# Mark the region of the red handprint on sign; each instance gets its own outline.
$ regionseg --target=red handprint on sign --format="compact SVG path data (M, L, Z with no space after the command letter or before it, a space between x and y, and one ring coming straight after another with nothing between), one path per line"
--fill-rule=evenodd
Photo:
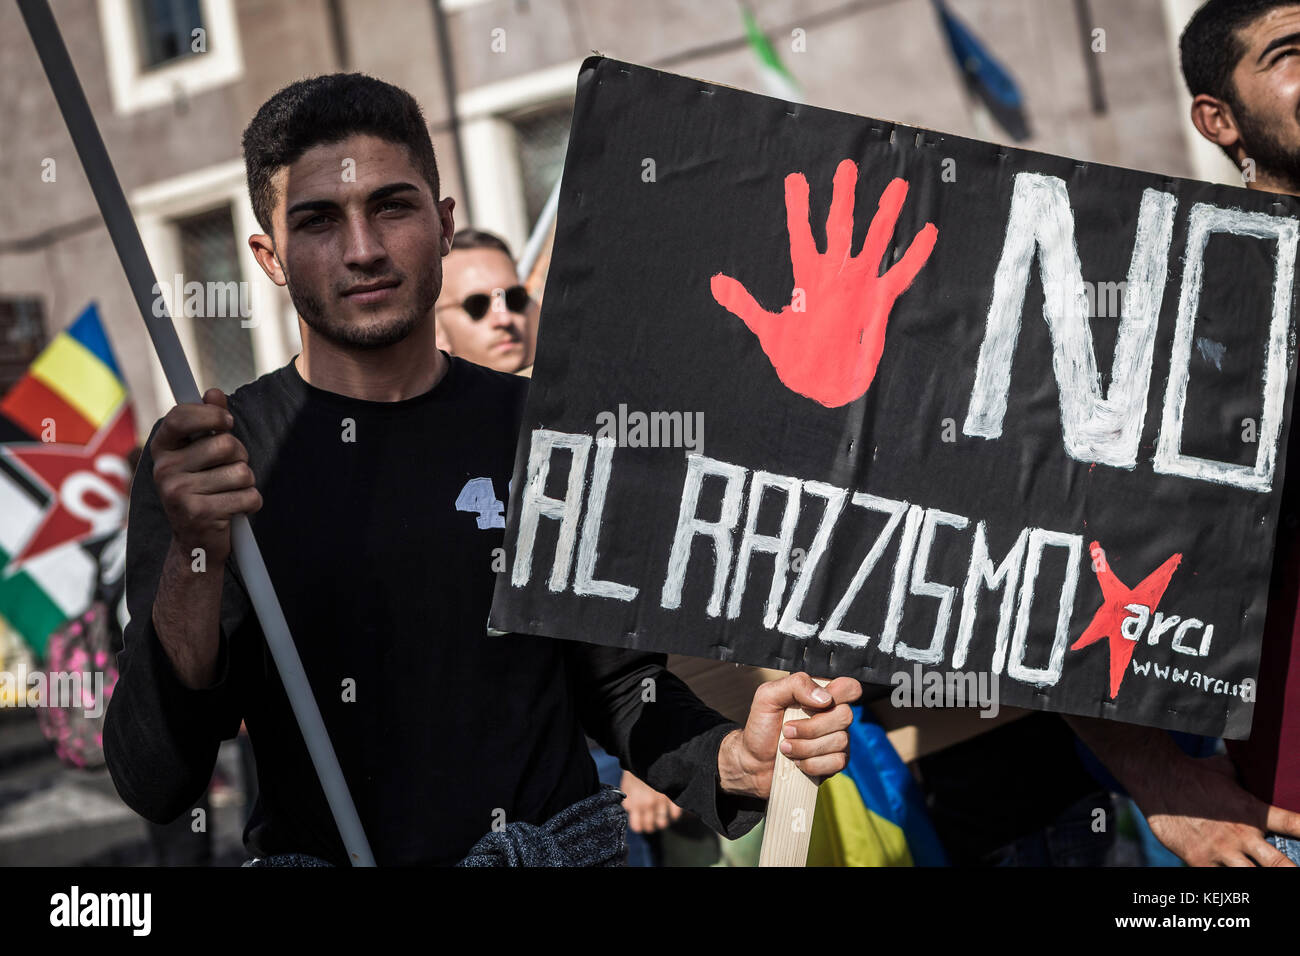
M846 158L837 167L826 228L827 250L818 254L809 226L809 185L803 173L792 173L785 178L787 222L795 287L789 304L776 314L763 309L738 280L720 273L712 277L711 290L717 302L742 320L756 336L782 382L792 390L829 407L840 407L864 395L873 381L883 349L886 328L895 300L912 282L930 256L938 236L934 223L925 223L900 260L880 276L880 266L906 196L909 183L897 177L884 189L859 255L850 257L857 164Z

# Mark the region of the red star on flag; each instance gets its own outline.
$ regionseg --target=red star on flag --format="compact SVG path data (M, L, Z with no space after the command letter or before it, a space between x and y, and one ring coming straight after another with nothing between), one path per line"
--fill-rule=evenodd
M1174 554L1137 586L1130 589L1111 571L1108 563L1103 560L1101 569L1095 571L1103 594L1103 602L1088 627L1072 646L1070 650L1078 650L1104 638L1108 639L1110 659L1110 696L1113 700L1117 695L1133 654L1137 642L1124 636L1121 629L1124 620L1134 613L1126 608L1131 604L1144 606L1154 614L1174 572L1181 561L1181 554ZM1105 554L1095 540L1090 546L1090 554Z
M125 498L130 476L127 459L135 444L135 431L129 404L123 403L117 414L84 445L55 443L7 444L2 450L51 493L50 501L36 529L22 549L11 561L11 568L62 545L104 535L120 527L125 511Z

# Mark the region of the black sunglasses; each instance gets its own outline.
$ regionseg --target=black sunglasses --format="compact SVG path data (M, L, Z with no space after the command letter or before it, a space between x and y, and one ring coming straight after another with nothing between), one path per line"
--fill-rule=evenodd
M465 298L459 306L474 320L480 320L487 314L492 305L493 294L485 293L475 293ZM507 309L513 312L522 313L530 301L529 293L524 285L517 285L504 290L502 295Z

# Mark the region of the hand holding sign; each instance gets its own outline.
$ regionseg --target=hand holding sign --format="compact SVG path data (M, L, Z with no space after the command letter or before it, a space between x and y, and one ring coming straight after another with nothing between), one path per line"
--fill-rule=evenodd
M767 799L771 793L773 770L779 748L804 774L815 778L833 775L847 767L849 744L847 730L852 721L851 704L861 697L862 687L856 679L840 677L821 687L806 673L800 672L762 685L756 690L745 727L724 739L719 755L719 772L722 789L727 792ZM808 719L785 722L786 709L797 706L812 715Z
M858 171L856 163L845 158L837 167L826 228L826 254L818 253L810 227L808 182L802 173L792 173L785 178L787 220L795 285L790 304L775 314L761 307L740 281L720 273L713 276L710 287L717 302L741 319L758 337L781 381L790 389L829 407L840 407L864 395L872 383L883 349L886 328L895 300L909 286L929 258L938 236L934 223L925 224L900 260L881 276L880 267L908 190L907 181L897 177L885 188L859 255L851 256L854 198Z

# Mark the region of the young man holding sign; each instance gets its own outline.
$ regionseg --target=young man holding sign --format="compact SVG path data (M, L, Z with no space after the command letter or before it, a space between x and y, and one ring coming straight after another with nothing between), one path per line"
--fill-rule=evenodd
M1300 444L1293 433L1289 448L1259 672L1257 703L1249 740L1229 743L1229 756L1196 760L1185 755L1162 730L1081 718L1066 718L1133 794L1158 839L1192 865L1283 866L1300 864L1300 630L1296 629L1300 601ZM1193 98L1192 120L1201 135L1222 148L1241 169L1248 188L1300 196L1300 3L1277 0L1211 0L1199 9L1181 37L1182 69Z
M154 429L135 482L130 508L127 587L131 617L105 732L105 752L118 792L138 813L159 823L173 819L208 785L219 742L246 721L257 758L261 793L244 836L256 854L303 853L340 864L348 860L230 555L230 518L249 513L376 860L382 864L455 863L484 835L514 822L540 824L598 791L584 728L628 768L728 837L746 833L761 817L778 745L810 776L832 775L846 766L851 703L862 693L858 681L840 677L822 689L802 672L760 687L743 729L703 705L664 666L665 657L526 635L485 635L495 573L504 569L503 521L527 381L450 357L435 347L434 307L454 233L453 198L442 198L428 130L410 94L367 76L335 75L295 83L264 103L243 137L251 198L262 229L249 243L271 281L287 287L300 318L303 350L292 363L226 396L212 388L200 403L175 406ZM815 716L785 725L784 709L797 704Z

